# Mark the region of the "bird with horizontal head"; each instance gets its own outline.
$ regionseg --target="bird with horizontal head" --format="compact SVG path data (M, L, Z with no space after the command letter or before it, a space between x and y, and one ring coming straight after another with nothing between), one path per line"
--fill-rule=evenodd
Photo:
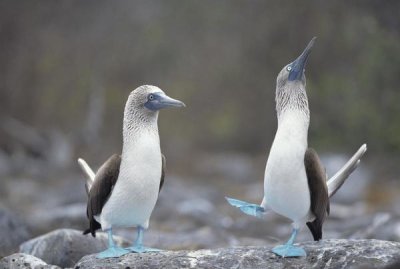
M94 237L97 229L101 229L108 233L109 243L109 248L97 255L98 258L117 257L130 252L151 252L160 250L143 246L143 231L149 227L149 220L157 200L164 181L165 157L161 154L157 120L160 109L171 107L184 107L184 103L169 97L160 89L154 86L144 85L131 92L125 106L123 122L123 146L121 155L114 154L94 173L83 159L77 160L87 177L86 188L88 196L87 213L90 227L84 233L91 233ZM112 237L112 229L119 227L137 227L137 237L133 245L126 249L116 246Z
M284 67L278 74L276 88L276 107L278 122L278 128L271 148L266 166L264 180L264 195L261 205L252 204L237 199L227 198L228 202L233 206L237 207L246 214L262 218L267 211L271 210L293 221L292 235L286 244L275 247L272 251L279 256L288 257L306 256L305 251L300 247L293 245L298 231L306 223L316 241L322 239L322 226L330 211L329 199L340 187L357 166L366 150L366 144L362 145L354 155L333 177L328 180L325 170L315 150L308 147L308 132L310 117L306 87L305 67L313 45L315 41L315 36L297 59Z

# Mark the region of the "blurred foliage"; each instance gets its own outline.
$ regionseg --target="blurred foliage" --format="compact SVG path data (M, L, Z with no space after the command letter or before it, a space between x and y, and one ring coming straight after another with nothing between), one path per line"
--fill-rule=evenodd
M265 153L272 141L276 128L275 100L275 77L282 67L294 59L314 35L318 37L308 65L307 74L308 92L312 117L310 132L310 145L326 150L345 150L350 152L366 141L373 151L398 153L400 149L400 75L400 1L304 1L300 4L292 1L242 1L236 0L202 1L11 1L2 0L0 6L0 113L4 116L17 118L38 128L55 128L63 131L75 142L80 153L90 148L97 153L87 136L97 136L106 156L120 147L122 116L125 101L130 91L142 84L153 84L159 86L172 96L184 101L188 105L185 110L163 111L159 121L163 147L172 152L177 149L232 150ZM99 124L89 129L91 118L100 117ZM90 101L97 96L99 103L95 105ZM0 147L8 142L3 140Z

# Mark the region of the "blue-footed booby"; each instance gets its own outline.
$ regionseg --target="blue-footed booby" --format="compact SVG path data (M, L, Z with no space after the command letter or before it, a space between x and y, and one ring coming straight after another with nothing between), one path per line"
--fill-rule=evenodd
M77 160L87 177L86 188L88 196L87 211L90 227L84 233L91 233L94 237L96 230L101 229L108 233L109 243L109 248L97 255L98 258L117 257L130 252L140 252L160 251L156 249L144 247L142 243L144 230L149 227L149 220L164 181L165 157L161 154L157 121L158 117L158 111L163 108L172 107L181 107L185 106L183 102L170 98L158 87L146 85L139 87L131 92L125 106L123 122L123 146L121 155L114 154L103 164L95 174L83 159ZM137 227L137 237L133 245L126 249L116 246L112 237L112 229L116 227Z
M316 241L322 239L322 225L330 210L329 199L341 186L347 178L356 168L366 150L366 144L362 145L350 160L329 180L316 152L312 148L308 148L308 132L310 117L306 88L305 66L315 40L315 36L299 57L281 70L277 78L276 91L276 107L278 123L278 128L270 152L266 166L264 180L264 196L260 205L252 204L227 197L228 202L233 206L237 207L246 214L262 218L266 212L271 210L292 220L293 224L292 235L286 244L275 247L272 251L279 256L288 257L306 256L305 251L300 247L292 245L299 230L306 223Z

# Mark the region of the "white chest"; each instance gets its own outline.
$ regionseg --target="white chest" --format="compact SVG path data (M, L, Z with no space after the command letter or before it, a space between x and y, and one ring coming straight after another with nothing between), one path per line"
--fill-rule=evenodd
M101 216L102 220L115 226L129 227L140 225L144 225L149 219L158 197L162 165L161 154L158 135L144 135L137 137L130 143L125 143L123 151L119 177L110 197L103 209Z
M307 148L307 143L308 121L296 112L287 113L280 120L278 128L270 153L266 166L264 182L264 198L270 208L276 212L293 220L293 221L300 220L308 214L310 206L310 196L304 164L304 155Z

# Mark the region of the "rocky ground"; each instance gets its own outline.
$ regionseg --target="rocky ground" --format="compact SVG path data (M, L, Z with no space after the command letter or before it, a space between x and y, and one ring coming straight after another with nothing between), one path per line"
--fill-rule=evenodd
M231 248L238 246L255 246L252 250L260 253L272 246L286 241L290 233L290 222L272 213L264 221L244 215L226 203L224 196L229 196L253 202L260 202L263 191L262 186L263 160L254 160L242 155L219 155L205 156L190 167L191 175L178 177L169 172L151 221L150 228L145 235L146 245L163 249L184 252L167 252L173 256L187 255L188 251L207 249L215 254L213 249L224 248L231 260L234 253L242 255L236 258L236 267L247 268L239 260L249 253L247 248ZM105 236L100 234L97 239L81 235L81 231L87 227L85 203L86 199L83 178L77 170L62 177L49 175L43 179L35 179L20 177L6 178L0 191L0 258L5 256L0 267L14 259L16 263L23 260L37 264L43 263L63 267L73 267L83 256L101 251L105 246ZM396 181L388 179L384 184L377 183L375 177L364 164L344 185L332 202L330 216L324 226L324 239L344 238L351 239L379 239L389 241L400 241L400 212ZM325 156L324 160L329 174L346 161L342 156ZM135 234L134 229L119 229L115 233L120 236L119 243L125 246L134 240ZM298 242L305 242L313 240L308 230L304 228L298 237ZM311 250L307 262L316 253L312 248L322 245L307 243L305 247ZM136 259L137 255L130 255L123 259L128 263ZM89 256L80 261L84 269L91 257ZM162 256L143 256L158 261ZM22 255L8 256L18 252L23 252L32 256ZM273 254L263 254L267 260L272 258ZM307 268L307 263L300 262L299 267ZM327 241L322 244L332 244L337 241ZM341 241L337 248L346 244ZM391 249L391 243L387 243L387 248ZM375 253L371 248L366 252ZM275 258L276 262L283 261ZM225 251L220 249L218 253Z
M318 243L308 242L300 244L307 250L308 258L281 258L271 253L269 247L244 247L226 248L210 250L188 251L165 252L154 254L149 253L144 255L130 254L117 259L110 259L98 260L94 255L86 256L75 265L81 269L101 267L109 267L113 265L117 265L121 267L140 268L168 268L172 269L185 268L282 268L383 268L398 261L400 257L400 243L389 242L376 240L326 240Z
M400 243L369 239L359 240L336 239L301 243L309 256L298 258L282 258L277 256L270 251L270 247L229 247L217 249L172 251L163 251L159 253L149 253L141 254L131 253L118 258L98 259L95 254L83 256L80 260L76 254L80 251L87 252L85 247L89 246L87 239L80 240L80 245L76 240L83 236L71 230L55 231L41 239L42 242L28 243L32 246L21 246L21 251L30 253L17 253L0 260L0 268L68 268L72 267L76 269L107 268L146 268L150 269L167 268L171 269L188 268L306 268L353 268L357 269L374 268L398 268L400 259ZM96 250L92 246L104 247L104 237L96 242L91 242L90 251ZM66 239L67 243L54 243L60 233L67 237L57 239ZM35 250L34 244L40 244L40 250ZM61 256L65 259L54 258ZM54 253L59 251L63 253Z

